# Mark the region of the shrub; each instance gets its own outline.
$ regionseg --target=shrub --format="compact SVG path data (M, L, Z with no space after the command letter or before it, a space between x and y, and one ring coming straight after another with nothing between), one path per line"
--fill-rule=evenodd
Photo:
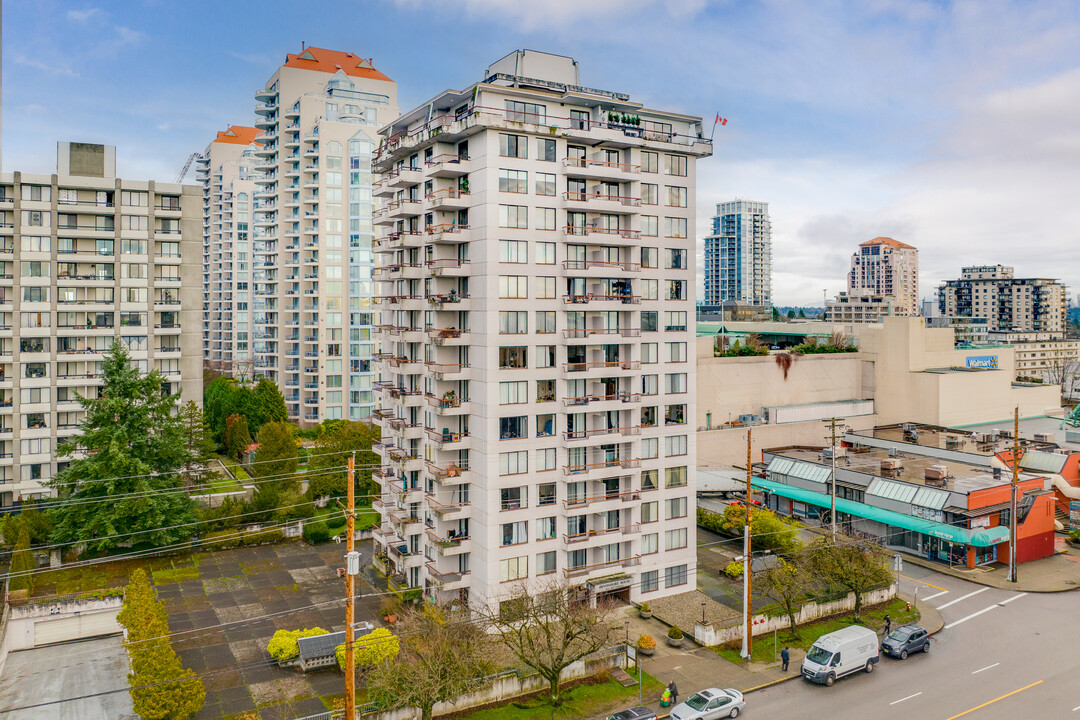
M651 608L648 602L641 602L638 607L641 612L651 612Z
M639 648L647 650L656 648L656 640L651 636L647 634L643 634L638 638L637 645Z
M1070 530L1068 534L1068 538L1070 542L1076 543L1080 543L1080 530Z
M400 643L398 638L385 628L377 628L370 633L356 637L355 644L354 662L356 666L370 666L396 657L400 650ZM339 667L344 671L345 659L345 644L336 647L335 652Z
M284 540L284 532L279 529L269 529L257 531L242 531L234 529L208 533L203 538L203 545L213 544L216 549L226 549L275 543Z
M667 634L669 638L677 640L683 638L684 634L678 626L673 626L669 629Z
M265 544L270 544L283 541L285 537L283 530L277 529L267 529L253 532L245 532L242 536L242 546L247 547Z
M325 522L330 529L339 529L345 527L347 524L347 519L342 515L332 515Z
M306 541L313 545L327 541L331 536L330 530L325 523L321 522L306 523L303 529L303 536Z
M379 611L380 617L386 617L390 615L396 615L401 612L402 605L400 600L396 597L388 594L381 599Z
M302 638L328 634L326 630L317 627L303 630L277 630L267 645L267 651L273 659L279 662L286 661L299 655L298 639Z
M737 579L742 577L744 570L744 563L741 561L733 560L725 567L724 572L730 579Z

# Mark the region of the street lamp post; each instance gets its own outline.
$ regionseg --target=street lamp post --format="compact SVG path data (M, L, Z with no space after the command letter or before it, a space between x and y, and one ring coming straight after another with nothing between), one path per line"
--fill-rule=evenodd
M706 625L706 602L703 601L701 604L702 608L702 625Z

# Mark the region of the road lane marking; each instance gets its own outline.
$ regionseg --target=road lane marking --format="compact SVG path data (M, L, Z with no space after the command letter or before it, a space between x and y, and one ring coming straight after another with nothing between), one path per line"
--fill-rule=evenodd
M972 672L971 674L976 674L982 672L986 670L991 669L1000 665L1000 663L993 663L995 664L980 669Z
M1072 709L1073 713L1074 712L1078 710L1080 710L1080 706L1078 706Z
M987 591L991 588L988 587L984 587L975 591L974 591L935 608L940 611L952 605L960 602L966 599Z
M914 582L922 584L944 592L948 591L943 588L938 586L921 580L916 579L900 573L900 576L910 580Z
M946 594L950 591L946 590L942 591L934 594L927 597L923 598L924 602L927 602L942 595Z
M1042 679L1026 686L1013 691L965 711L946 719L949 720L955 720L971 713L975 711L1033 687L1044 682Z
M1027 595L1026 591L1025 593L1020 593L998 603L999 605L1003 606L1013 601L1021 598Z
M922 692L919 692L889 703L890 705L894 705L904 701L918 696L922 694Z
M966 621L998 607L998 605L992 605L953 622L945 625L945 629L949 629Z

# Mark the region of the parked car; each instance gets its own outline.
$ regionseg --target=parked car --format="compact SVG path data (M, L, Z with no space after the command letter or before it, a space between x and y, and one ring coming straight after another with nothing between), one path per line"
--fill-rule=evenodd
M807 652L801 668L801 673L806 680L831 686L837 678L862 670L868 673L872 672L880 658L877 634L872 630L862 626L854 625L823 635L817 639Z
M710 688L696 693L672 709L670 716L671 720L712 720L718 718L736 718L745 707L745 699L741 692L733 688L724 689Z
M928 653L930 649L930 640L928 630L916 624L907 624L894 629L881 643L882 651L886 654L903 660L907 658L909 654L919 651Z
M626 710L620 711L608 717L608 720L657 720L657 716L655 712L644 706L638 706Z

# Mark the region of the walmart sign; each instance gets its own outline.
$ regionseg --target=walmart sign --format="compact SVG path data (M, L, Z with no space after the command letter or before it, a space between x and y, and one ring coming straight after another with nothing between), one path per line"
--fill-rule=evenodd
M970 356L966 358L966 367L970 368L985 369L998 369L998 356Z

